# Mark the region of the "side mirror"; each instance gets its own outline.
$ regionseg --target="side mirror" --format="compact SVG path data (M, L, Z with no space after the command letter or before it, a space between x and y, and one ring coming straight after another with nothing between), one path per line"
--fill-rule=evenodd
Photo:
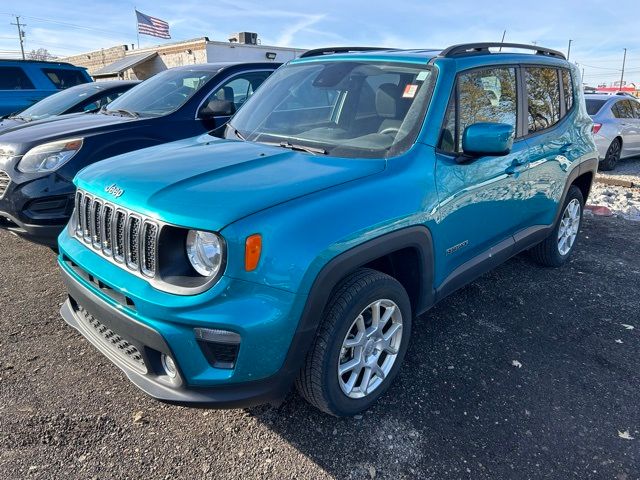
M235 113L236 109L235 104L230 101L215 99L211 99L207 104L200 112L199 118L204 119L210 119L215 117L224 116L231 116Z
M467 159L482 156L500 156L507 155L512 149L515 134L514 127L510 124L481 122L473 124L465 128L462 139L462 146L463 154Z

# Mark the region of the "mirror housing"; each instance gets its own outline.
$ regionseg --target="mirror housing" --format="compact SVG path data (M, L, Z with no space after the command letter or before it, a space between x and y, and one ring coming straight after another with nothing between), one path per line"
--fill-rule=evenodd
M495 156L501 156L509 154L514 142L515 130L512 125L501 123L480 122L468 126L464 129L462 140L462 149L466 157Z
M199 118L204 119L210 119L215 117L224 116L231 116L235 113L236 109L235 104L230 101L215 99L211 99L207 104L200 112Z

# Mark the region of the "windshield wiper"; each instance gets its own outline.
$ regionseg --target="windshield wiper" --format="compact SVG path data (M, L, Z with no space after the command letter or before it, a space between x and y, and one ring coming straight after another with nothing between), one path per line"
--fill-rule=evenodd
M290 149L296 151L302 151L307 153L327 155L328 153L326 149L316 147L312 147L298 144L293 144L287 141L283 141L278 144L280 147Z

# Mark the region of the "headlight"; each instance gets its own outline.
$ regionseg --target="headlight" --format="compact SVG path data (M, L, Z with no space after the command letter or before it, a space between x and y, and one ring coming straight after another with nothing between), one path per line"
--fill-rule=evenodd
M79 138L59 141L43 144L33 148L26 153L20 161L18 165L18 170L24 173L47 172L56 170L72 158L81 148L83 144L83 139Z
M188 231L186 243L186 252L190 262L196 272L205 277L213 277L217 275L222 265L223 259L223 246L221 238L215 233L193 230Z

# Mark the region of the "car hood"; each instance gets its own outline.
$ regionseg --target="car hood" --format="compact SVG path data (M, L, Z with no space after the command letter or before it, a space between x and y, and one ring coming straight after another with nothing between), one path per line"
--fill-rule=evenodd
M116 204L140 213L172 224L199 229L218 230L239 219L266 208L321 190L383 171L386 164L385 159L348 159L313 155L260 144L233 140L219 140L207 135L128 153L85 167L75 179L78 187ZM118 187L109 190L122 194L116 197L106 191L112 186Z
M84 136L110 129L125 122L138 121L138 119L116 115L98 114L68 114L32 122L23 123L2 133L0 137L0 143L4 143L16 145L18 151L30 148L35 143L42 143L59 139L80 136Z

